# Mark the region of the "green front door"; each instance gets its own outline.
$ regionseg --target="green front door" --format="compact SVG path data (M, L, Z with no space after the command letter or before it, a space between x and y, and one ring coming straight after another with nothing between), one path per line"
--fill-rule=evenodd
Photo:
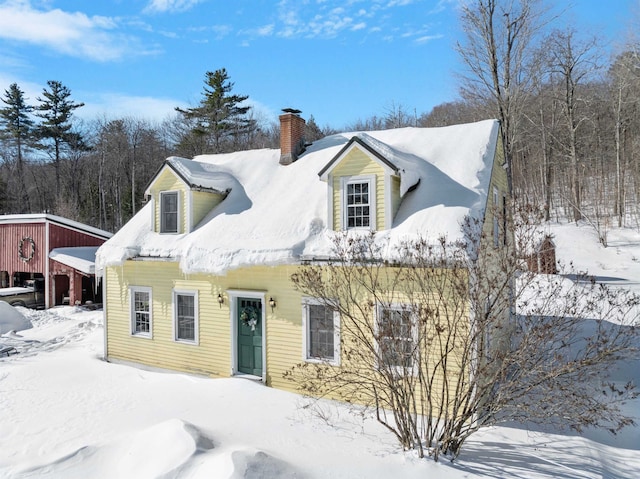
M239 297L237 300L237 316L236 320L237 324L238 352L237 365L238 372L262 377L262 303L260 299Z

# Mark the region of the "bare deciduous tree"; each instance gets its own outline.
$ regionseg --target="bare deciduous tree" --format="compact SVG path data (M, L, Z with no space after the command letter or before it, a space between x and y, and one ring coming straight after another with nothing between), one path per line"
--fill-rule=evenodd
M624 226L626 210L626 187L625 176L628 172L629 156L628 150L630 150L627 140L630 131L639 132L636 116L639 104L640 84L640 58L635 50L630 49L616 57L609 70L611 102L613 111L615 138L615 213L618 219L618 226Z
M462 42L458 42L456 48L468 71L462 78L461 92L464 99L490 107L491 115L500 120L502 125L502 136L508 164L513 160L516 138L522 116L521 111L530 89L528 82L527 65L535 35L541 27L543 11L538 0L473 0L462 3L460 21L465 37Z
M584 107L586 99L581 93L580 89L599 69L597 50L596 51L597 39L591 38L583 41L576 38L575 32L570 29L566 31L555 31L547 39L543 47L548 56L548 65L552 80L558 84L559 96L557 100L562 107L565 124L568 133L565 148L570 165L570 180L571 202L574 221L582 219L581 177L580 165L582 156L578 149L578 131L584 123L589 121L589 109Z

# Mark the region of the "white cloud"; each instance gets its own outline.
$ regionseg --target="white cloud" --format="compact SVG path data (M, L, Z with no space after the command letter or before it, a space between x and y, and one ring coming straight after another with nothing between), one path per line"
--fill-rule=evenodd
M269 24L260 27L249 29L242 30L238 33L252 37L263 37L270 36L274 33L275 25L273 24Z
M86 105L82 108L76 110L76 115L80 118L87 120L91 120L102 117L113 118L131 117L161 122L174 114L176 106L184 108L190 107L182 101L168 98L158 98L143 96L135 96L118 93L90 93L88 94L82 94L82 100Z
M184 108L190 107L185 102L169 98L158 98L142 96L134 96L117 93L100 93L72 90L72 96L75 101L84 102L85 106L75 111L74 116L80 119L89 121L105 117L109 119L128 117L144 119L160 122L173 114L176 106ZM33 105L37 103L37 98L42 96L43 90L46 85L42 85L17 78L0 72L0 96L2 96L12 83L17 83L23 92L27 103Z
M405 6L413 3L415 1L413 0L392 0L387 4L387 8L390 8L398 6Z
M86 104L74 113L78 118L89 121L99 118L114 119L128 117L142 119L160 123L175 114L175 106L185 109L195 106L184 101L168 98L159 98L144 96L133 96L114 92L97 94L80 92L77 96ZM250 98L244 103L254 109L254 117L260 122L272 122L277 120L279 114L264 103ZM75 98L77 93L73 92Z
M389 24L396 15L393 11L410 5L414 5L423 0L377 0L366 2L362 0L316 0L315 4L316 8L308 1L292 0L279 0L278 5L278 20L275 24L273 34L283 38L334 38L344 33L363 31L369 34L385 31L389 31ZM438 0L438 9L447 4L459 0ZM381 39L385 41L391 41L400 35L388 35ZM416 32L404 37L419 36Z
M280 19L282 20L285 25L291 26L295 26L300 24L297 13L292 8L290 9L286 9L282 14L281 12Z
M28 62L24 58L20 58L11 54L7 54L3 52L4 53L0 53L0 65L5 69L20 69L24 68L28 66ZM0 72L0 83L2 80Z
M42 46L67 55L92 59L98 61L109 61L118 59L131 51L140 51L136 44L137 40L112 32L118 27L116 19L102 16L89 16L79 12L70 13L59 9L47 10L39 10L32 7L29 0L12 0L0 5L0 38Z
M0 72L0 95L4 96L5 91L8 90L9 86L14 83L17 83L19 87L23 92L27 104L32 105L36 102L36 97L42 96L43 86L33 82L28 82Z
M455 6L458 2L458 0L439 0L439 1L435 7L428 12L429 15L433 15L441 12L446 10L447 9L449 5L451 5Z
M261 102L251 98L249 98L242 104L252 107L253 111L254 118L258 121L259 124L264 124L273 123L278 121L278 117L280 113L272 108Z
M445 36L441 34L437 34L435 35L427 35L414 39L415 43L422 44L426 43L430 41L440 39L444 37Z
M146 13L180 12L187 11L203 0L150 0L144 11Z
M229 25L223 25L215 25L203 27L189 27L187 31L198 33L203 33L206 35L206 39L202 40L202 39L198 41L206 43L211 39L220 40L229 35L233 31L233 27ZM212 32L213 37L209 36Z
M300 37L313 38L317 37L326 38L333 38L345 31L353 31L363 29L367 25L362 22L355 23L347 10L342 6L323 8L316 10L311 9L307 6L300 2L295 2L288 0L284 0L279 3L279 19L282 25L280 29L275 33L279 36L286 38ZM311 14L310 18L304 18L305 13L307 15Z

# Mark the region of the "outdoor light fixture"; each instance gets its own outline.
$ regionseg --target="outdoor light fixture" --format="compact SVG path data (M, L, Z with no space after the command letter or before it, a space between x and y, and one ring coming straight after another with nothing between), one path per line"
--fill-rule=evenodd
M269 306L271 307L272 311L276 306L276 301L272 298L274 297L270 297L269 302Z
M220 293L218 295L218 302L220 306L221 309L223 302L224 304L224 299Z

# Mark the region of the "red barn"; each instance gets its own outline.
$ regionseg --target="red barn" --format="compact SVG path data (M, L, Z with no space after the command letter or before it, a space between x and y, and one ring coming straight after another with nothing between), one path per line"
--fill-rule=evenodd
M46 296L45 303L46 307L67 303L74 304L101 299L96 293L93 265L97 248L113 235L111 233L77 222L49 214L23 214L21 215L0 215L0 287L22 286L27 279L44 279Z

